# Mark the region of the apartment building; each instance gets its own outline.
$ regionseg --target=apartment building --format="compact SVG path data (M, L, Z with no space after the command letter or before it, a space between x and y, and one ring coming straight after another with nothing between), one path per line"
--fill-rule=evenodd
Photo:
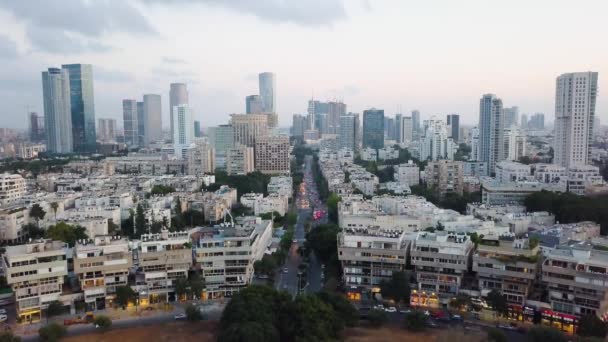
M254 171L254 151L253 147L249 147L245 145L235 144L235 146L227 149L226 154L226 170L228 175L245 175Z
M493 290L499 291L510 304L524 305L536 277L537 271L540 267L540 252L538 246L531 246L529 239L516 239L513 234L498 236L487 236L483 238L473 256L473 271L477 272L479 288L483 297Z
M261 114L232 114L230 122L232 128L234 141L235 145L240 144L250 147L254 147L258 137L268 136L269 127L268 126L268 119L267 115Z
M255 138L255 169L265 174L290 174L290 161L289 157L290 145L288 136L264 136Z
M464 167L463 162L459 161L438 160L434 162L429 162L425 169L425 178L427 183L427 187L436 188L441 196L451 193L462 195L463 191L463 185Z
M2 267L8 284L13 290L15 297L16 308L18 319L27 322L37 321L41 319L41 311L47 307L49 303L59 300L62 290L64 279L68 272L66 253L67 246L64 242L49 240L39 240L31 243L14 246L8 246L2 257Z
M475 246L465 233L455 233L440 231L435 233L425 232L418 233L411 248L411 264L415 267L418 285L418 289L411 292L410 304L414 306L439 307L441 303L446 303L459 292L464 274L470 269L471 261L471 255Z
M503 161L496 163L495 167L496 177L495 177L497 181L502 183L515 182L529 180L531 177L531 169L530 165L527 165L516 162L510 161Z
M285 196L292 199L293 191L293 182L292 177L288 176L276 176L271 178L269 183L267 186L267 190L269 194L275 193L281 195Z
M12 174L4 173L0 175L0 205L5 205L14 202L19 201L26 192L26 181L21 175L17 174Z
M351 300L361 300L362 296L370 295L370 291L378 292L379 283L390 280L393 272L403 271L406 265L411 241L407 237L407 233L402 230L381 228L376 225L363 228L345 228L338 235L338 257L341 263L343 271L343 280L347 287L347 294Z
M74 248L73 258L74 260L74 272L78 277L84 297L85 305L85 310L89 311L94 310L100 310L111 304L115 298L116 288L120 286L124 286L128 285L128 280L129 270L133 264L133 258L129 247L129 243L127 239L106 235L104 236L96 236L94 240L87 240L77 243Z
M175 298L175 280L182 278L187 278L189 270L192 264L192 250L189 245L190 240L187 232L172 232L164 229L158 234L142 234L141 239L140 248L138 252L138 256L139 266L143 272L145 285L147 290L143 300L151 303L164 302ZM140 301L143 299L140 294Z
M23 242L27 237L27 233L21 228L29 222L29 212L30 210L27 206L18 204L13 204L0 208L0 241L9 244Z
M406 184L410 186L418 185L420 182L420 170L417 164L413 163L410 159L407 164L400 164L394 167L394 178L397 182Z
M598 182L599 183L603 182L603 179L599 172L599 167L591 165L576 165L568 167L568 191L575 194L580 195L584 195L585 193L586 186L590 183Z
M588 243L581 243L570 246L562 245L545 251L542 267L542 282L546 285L548 292L548 300L555 315L550 323L555 326L564 330L573 332L576 325L576 319L586 315L593 314L605 320L608 316L608 252L595 249ZM547 319L543 315L543 320Z
M199 265L206 284L206 295L209 299L229 297L251 283L254 273L254 262L262 259L264 253L271 242L272 236L272 224L271 220L265 221L255 217L247 217L234 226L230 225L222 225L200 228L191 235L195 250L195 261Z
M537 181L531 181L509 182L505 183L499 182L493 179L485 179L481 181L482 199L481 203L488 205L522 204L527 196L535 192L541 191L543 190L559 192L565 190L559 184L547 183L541 183Z
M215 173L215 149L208 143L201 141L197 141L194 146L190 147L187 152L188 175L202 175L208 173Z

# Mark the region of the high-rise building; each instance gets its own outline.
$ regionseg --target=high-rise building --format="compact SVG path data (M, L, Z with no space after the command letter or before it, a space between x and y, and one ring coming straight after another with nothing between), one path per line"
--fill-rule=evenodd
M317 100L312 99L308 101L308 106L307 110L308 116L308 129L310 130L319 129L316 126L317 119L316 116L320 114L327 114L329 111L329 104L325 102L321 102Z
M460 141L459 136L460 129L459 120L459 115L457 114L449 114L448 116L447 114L448 135L452 138L454 142L458 142Z
M495 164L504 158L504 125L502 100L498 98L493 94L484 94L480 100L480 107L479 122L478 126L480 134L479 145L479 161L483 161L488 163L488 170L492 175L495 170Z
M259 74L259 91L261 99L262 105L262 111L266 113L276 113L276 85L275 74L271 72L265 72Z
M341 115L342 116L346 114L346 104L336 101L329 101L328 104L328 113L327 111L328 117L328 133L334 134L338 134Z
M160 141L163 139L162 130L162 110L161 95L153 94L143 94L144 114L144 143L146 146L153 142Z
M255 138L268 135L268 120L266 115L262 114L231 114L231 122L233 133L234 143L242 144L251 147L255 147Z
M379 149L384 147L384 110L372 108L364 111L363 116L363 147L370 147L374 149Z
M528 128L534 130L543 130L545 127L545 121L544 114L542 113L536 113L531 116L531 117L528 123Z
M428 188L436 188L440 195L444 196L449 193L454 193L462 195L463 191L464 164L462 161L458 161L438 160L440 161L429 162L424 171Z
M31 142L39 142L44 140L45 132L44 120L44 116L39 115L37 112L30 112L29 115L29 134Z
M170 136L172 140L174 136L174 130L173 107L180 105L188 105L189 102L187 86L185 83L171 83L170 86L169 103L170 109L169 107L170 119Z
M566 167L590 164L591 158L591 145L593 141L593 125L595 114L598 76L597 72L562 73L557 79L556 83L555 120L554 163Z
M214 173L215 169L215 151L211 145L211 144L201 140L197 140L193 146L189 148L187 152L188 175L201 175L209 173Z
M47 151L55 153L69 153L73 152L72 127L72 116L71 105L69 72L65 69L49 68L48 71L42 72L43 93L45 120L45 125L47 145Z
M173 108L173 120L174 134L173 139L174 153L176 157L181 158L185 157L188 149L194 140L194 126L191 109L188 105L178 105Z
M409 143L413 141L413 123L411 117L405 117L401 116L397 122L397 135L399 143Z
M470 133L471 139L470 137L471 151L471 156L470 160L473 161L478 161L480 157L479 134L479 128L475 127L471 129Z
M307 128L306 123L306 117L300 114L295 114L293 115L292 128L292 136L300 138L303 138L304 134L304 132Z
M144 103L138 100L137 105L137 126L138 142L138 146L144 146L145 130L145 122L144 107Z
M519 161L522 157L526 155L526 146L527 138L525 133L514 125L509 128L505 128L504 133L504 147L503 151L505 160L514 161Z
M384 120L384 133L386 138L390 140L397 140L395 135L396 131L396 129L395 118L385 117Z
M103 142L107 142L114 141L116 137L116 120L107 118L99 118L97 125L97 135L99 140Z
M349 113L340 117L338 144L340 148L346 148L351 150L355 153L358 149L358 143L360 132L360 123L359 114L353 113Z
M239 144L235 144L234 146L227 149L226 156L226 171L228 175L245 175L249 173L254 171L254 151L253 147L249 147L245 145Z
M138 106L136 100L124 99L123 102L123 126L124 140L125 144L129 147L138 147L139 138L138 123Z
M92 153L96 151L95 109L94 104L93 76L92 65L88 64L68 64L61 67L69 72L72 125L72 138L74 152L87 152Z
M419 139L420 137L420 112L417 110L413 110L411 113L412 120L413 140L415 141Z
M201 128L200 125L200 121L196 120L194 120L194 137L196 137L197 138L202 136Z
M225 168L226 164L227 150L233 146L234 144L233 130L231 125L222 125L215 127L208 127L208 139L211 145L215 149L216 161L216 168Z
M319 133L320 134L329 134L328 115L327 113L317 113L319 114L315 114L314 119L315 117L315 128Z
M523 114L521 115L520 128L524 129L527 129L528 127L528 116L527 114Z
M516 105L512 107L507 107L503 109L504 121L504 128L509 128L512 126L516 126L518 125L519 113L519 109Z
M259 114L263 112L263 106L262 99L260 95L248 95L250 96L246 96L246 114Z
M436 160L445 159L452 160L456 149L456 146L452 138L449 137L448 127L445 122L434 116L423 122L422 136L419 141L420 145L419 151L421 160Z
M262 136L255 139L255 169L265 174L290 174L290 166L289 153L290 145L288 136Z

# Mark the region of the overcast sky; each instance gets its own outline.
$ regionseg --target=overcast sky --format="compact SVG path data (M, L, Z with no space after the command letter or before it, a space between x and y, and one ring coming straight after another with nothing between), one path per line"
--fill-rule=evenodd
M166 0L0 0L0 100L0 127L26 128L26 109L42 112L41 71L68 63L93 64L96 118L113 117L122 126L122 98L139 99L146 93L161 93L163 104L163 126L168 127L168 91L170 82L187 82L195 117L205 127L227 122L229 113L244 112L244 96L258 93L257 73L267 71L276 73L277 108L281 126L291 126L291 114L306 112L307 99L343 99L349 111L360 112L369 107L384 108L387 115L419 108L424 119L435 114L460 113L467 124L476 124L480 97L485 93L496 93L506 106L518 105L523 113L544 112L548 121L553 121L555 80L560 73L591 70L599 72L599 92L597 112L604 124L608 124L608 87L608 0L518 0L502 1L480 0Z

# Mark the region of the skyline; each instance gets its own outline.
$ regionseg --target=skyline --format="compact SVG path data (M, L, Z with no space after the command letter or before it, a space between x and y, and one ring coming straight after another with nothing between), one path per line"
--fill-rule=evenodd
M608 9L608 4L593 0L584 7L562 1L543 1L525 7L523 1L508 5L498 4L493 8L507 18L517 19L517 25L488 25L495 16L482 16L474 1L457 5L438 0L431 4L404 4L400 2L368 2L316 1L292 5L270 0L252 5L242 1L221 4L217 1L179 1L165 4L155 1L97 2L85 5L79 0L66 1L64 6L51 10L41 2L16 3L6 0L0 0L0 16L5 28L0 34L0 57L7 71L0 83L0 95L6 102L0 113L0 126L26 129L28 111L42 112L41 71L71 63L92 64L95 83L95 118L115 118L121 124L123 99L141 98L145 94L161 94L163 104L163 128L169 128L169 83L187 82L194 118L205 128L228 122L230 113L245 113L245 96L258 93L258 73L269 71L276 75L276 103L280 127L290 126L293 113L305 114L308 100L313 96L318 100L342 99L347 105L347 110L362 115L365 108L381 108L389 117L400 111L406 115L418 108L423 120L435 115L460 114L464 125L476 125L479 114L479 97L491 92L503 100L505 107L518 106L521 113L544 112L547 122L554 122L555 80L562 73L592 71L599 72L597 114L603 124L608 122L608 97L602 96L603 75L608 72L608 49L602 45L601 13ZM72 11L81 13L80 20L58 22L62 15L69 15Z

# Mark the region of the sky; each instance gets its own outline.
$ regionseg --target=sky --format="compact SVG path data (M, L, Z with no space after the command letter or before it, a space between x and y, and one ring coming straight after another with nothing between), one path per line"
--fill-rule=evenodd
M608 95L601 91L608 88L608 0L516 0L504 1L482 0L171 0L0 0L0 104L0 127L27 128L27 111L43 112L41 72L49 68L71 63L93 64L96 118L115 118L122 127L122 99L140 99L146 93L161 94L163 103L163 127L169 127L168 90L171 82L186 82L195 118L204 127L227 123L230 113L245 112L245 96L258 93L257 73L268 71L276 73L276 103L280 127L290 126L293 113L305 113L308 99L345 101L348 111L360 113L371 107L384 109L387 115L419 109L423 119L458 112L465 124L475 125L478 119L479 99L485 93L496 93L505 106L519 106L521 113L544 112L548 122L553 121L555 78L564 72L599 71L599 91L596 112L603 124L608 124Z

